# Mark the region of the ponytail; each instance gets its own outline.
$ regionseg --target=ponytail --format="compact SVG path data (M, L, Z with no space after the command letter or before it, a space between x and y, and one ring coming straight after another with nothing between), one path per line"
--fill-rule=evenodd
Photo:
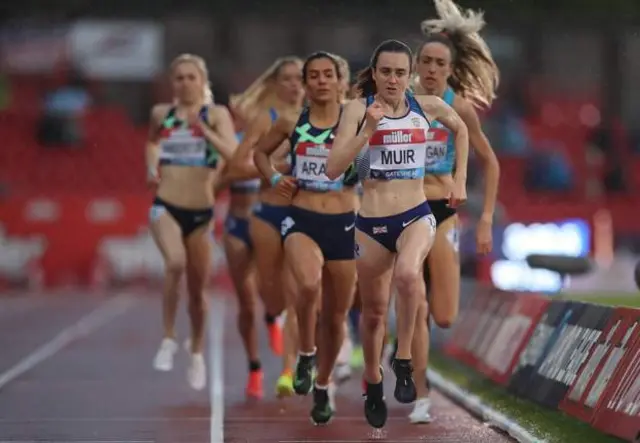
M367 67L359 72L357 76L356 85L356 89L360 97L365 97L376 94L377 90L375 82L373 78L373 67Z
M479 34L486 24L481 11L462 10L451 0L434 0L436 11L439 18L424 20L421 25L422 31L427 37L420 50L428 43L436 42L444 44L451 49L453 68L449 83L453 90L469 101L477 108L490 107L496 96L496 90L499 84L500 76L499 70L486 43Z

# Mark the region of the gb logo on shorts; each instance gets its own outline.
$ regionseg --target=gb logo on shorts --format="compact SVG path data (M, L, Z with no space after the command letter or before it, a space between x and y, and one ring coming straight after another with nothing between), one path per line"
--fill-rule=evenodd
M287 233L294 225L295 224L294 220L290 217L287 217L282 221L281 226L281 236L284 237Z

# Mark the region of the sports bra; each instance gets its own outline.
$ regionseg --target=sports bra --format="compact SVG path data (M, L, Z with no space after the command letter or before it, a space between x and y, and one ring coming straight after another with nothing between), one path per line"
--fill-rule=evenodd
M423 111L421 106L412 94L407 93L405 97L408 107L407 113L401 117L383 117L379 122L375 131L356 158L356 163L360 180L408 180L424 178L425 172L425 163L427 148L427 135L430 127L430 123ZM366 101L367 109L374 101L374 96L367 96Z
M351 167L339 177L333 180L329 179L326 175L326 164L333 142L338 123L330 128L321 129L317 128L310 123L310 109L305 106L299 117L294 130L290 137L292 165L292 174L297 180L299 188L316 192L339 191L346 187L354 186L357 182L357 175L355 168ZM342 113L342 106L339 112Z
M203 132L199 126L191 125L184 121L176 117L176 107L172 107L167 114L162 123L159 130L160 142L159 140L160 152L159 164L162 166L166 165L177 166L188 166L216 168L219 157L219 152L206 139ZM208 121L209 106L203 106L197 116L207 125Z

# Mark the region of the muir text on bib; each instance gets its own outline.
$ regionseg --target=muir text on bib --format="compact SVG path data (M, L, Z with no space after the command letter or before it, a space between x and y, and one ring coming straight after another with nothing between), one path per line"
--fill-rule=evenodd
M370 160L370 178L382 180L405 179L416 179L424 177L425 155L426 131L422 128L377 130L369 140Z

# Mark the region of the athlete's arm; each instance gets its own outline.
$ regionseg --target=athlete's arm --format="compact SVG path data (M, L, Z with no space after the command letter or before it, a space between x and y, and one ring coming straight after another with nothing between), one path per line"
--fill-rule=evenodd
M365 126L359 134L357 133L359 121L363 118L366 108L364 104L361 100L353 100L345 105L343 113L338 126L337 133L327 160L326 175L329 179L333 180L339 177L349 166L372 135L371 131Z
M159 152L158 137L158 132L159 124L162 120L163 116L168 112L169 106L160 104L153 107L150 114L149 129L145 150L145 155L147 171L147 179L155 182L158 178Z
M455 179L460 182L466 183L469 148L469 136L467 126L455 110L438 97L434 96L420 96L418 99L424 112L436 120L440 122L453 133L456 152Z
M230 160L237 147L237 142L233 122L230 114L227 108L223 106L216 105L210 108L209 119L209 125L200 124L203 131L205 138L212 144L225 160Z
M255 148L253 159L258 170L266 179L271 180L278 172L273 166L270 157L287 138L292 129L292 122L286 118L279 118L264 137L261 138Z
M235 180L241 180L261 177L253 162L253 149L263 135L268 131L271 126L271 118L268 112L264 111L259 113L249 124L244 136L231 160L229 174Z
M483 210L481 219L489 223L492 222L494 212L497 199L500 171L499 163L489 141L483 131L476 111L471 104L464 100L459 100L458 112L468 129L469 141L483 164L485 178Z

